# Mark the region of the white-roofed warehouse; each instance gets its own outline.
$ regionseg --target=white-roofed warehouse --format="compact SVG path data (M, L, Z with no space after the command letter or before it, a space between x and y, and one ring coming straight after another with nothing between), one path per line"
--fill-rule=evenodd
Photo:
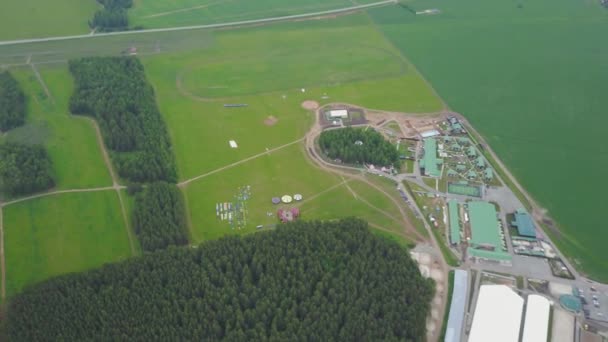
M547 341L550 310L550 304L549 300L541 296L532 294L528 296L526 306L525 321L522 342L526 342Z
M468 342L518 342L519 338L524 299L508 287L504 285L482 285L480 288Z

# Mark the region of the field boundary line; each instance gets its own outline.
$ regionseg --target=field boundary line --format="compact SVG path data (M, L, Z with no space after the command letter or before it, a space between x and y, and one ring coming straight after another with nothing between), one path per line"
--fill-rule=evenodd
M91 35L90 34L41 38L27 39L4 41L0 41L0 46L54 41L71 40L100 37L149 33L193 30L200 29L210 29L236 27L248 25L262 24L269 23L322 16L349 12L397 3L397 0L384 0L375 3L353 6L331 10L306 13L294 15L273 17L213 24L185 26L164 28L148 29L132 31L126 31L103 33Z
M116 192L119 200L119 204L121 209L121 212L127 233L130 247L132 256L135 256L136 254L133 238L132 233L132 228L129 221L124 204L121 192L121 190L117 189L116 188Z
M176 185L179 187L187 186L189 184L197 180L225 170L239 165L262 156L282 149L303 141L305 139L304 137L288 143L265 151L246 158L219 168L208 172L180 182Z
M1 207L4 207L33 199L46 197L64 194L69 193L76 193L97 192L115 190L114 186L108 186L106 187L88 188L60 190L43 193L29 196L17 199L2 203ZM119 186L119 189L126 189L126 186Z

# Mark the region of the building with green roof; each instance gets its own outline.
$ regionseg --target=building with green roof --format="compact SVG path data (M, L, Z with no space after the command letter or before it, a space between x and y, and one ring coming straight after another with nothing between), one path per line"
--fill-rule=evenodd
M491 181L493 178L493 170L490 168L486 168L484 172L484 176L487 181Z
M501 251L503 248L503 239L502 232L498 223L496 208L491 203L480 201L473 201L468 203L468 207L471 229L471 234L470 245L475 249L481 248L485 250L496 251Z
M424 169L424 175L432 177L441 177L441 171L440 169L443 162L441 159L437 158L437 144L435 139L431 138L424 139L424 157L421 159L420 164L421 168Z
M471 171L468 172L467 176L469 179L473 179L477 177L477 176L476 172L471 170Z
M485 159L484 161L483 157L479 156L477 159L476 164L478 168L484 168L485 166Z
M476 147L470 146L469 146L467 154L470 157L475 157L477 156L477 152L475 148Z
M497 251L493 251L485 250L480 249L468 248L466 253L471 257L473 257L481 259L498 261L503 262L509 262L512 260L512 256L508 253L501 250Z
M460 244L460 232L461 228L460 221L459 210L457 201L451 199L448 203L449 216L450 238L450 242L453 244Z
M519 209L514 215L515 220L510 224L518 229L518 234L525 237L536 238L536 229L533 221L530 215L522 209Z

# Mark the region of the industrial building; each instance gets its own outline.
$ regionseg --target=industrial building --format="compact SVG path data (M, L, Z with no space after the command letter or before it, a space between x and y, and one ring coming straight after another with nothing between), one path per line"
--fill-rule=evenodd
M539 295L528 295L526 306L524 329L523 331L522 342L526 342L547 341L550 315L550 303L548 299Z
M522 311L525 300L507 286L503 285L483 285L480 287L468 342L518 342L519 338L522 318Z
M444 342L457 342L461 341L463 323L464 319L468 285L468 272L464 270L455 270L454 277L454 284L451 303Z
M506 285L483 285L480 287L468 342L483 342L487 341L500 342L530 342L547 341L550 315L550 301L541 295L530 294L525 302L525 315L524 311L524 299Z
M420 166L425 176L436 177L441 177L441 165L443 162L441 159L437 158L437 145L436 140L432 138L424 139L424 157L420 161Z
M461 228L459 210L459 206L456 200L449 200L448 203L449 218L450 238L450 244L460 244L460 234Z
M512 226L517 228L518 234L521 236L532 238L536 238L536 228L533 221L531 217L527 212L521 209L514 213L514 221L510 222Z
M511 255L506 252L507 248L505 243L504 234L499 224L496 209L493 204L481 201L473 201L468 203L468 212L470 220L471 234L469 241L470 246L467 251L469 256L481 259L492 260L506 262L511 261Z

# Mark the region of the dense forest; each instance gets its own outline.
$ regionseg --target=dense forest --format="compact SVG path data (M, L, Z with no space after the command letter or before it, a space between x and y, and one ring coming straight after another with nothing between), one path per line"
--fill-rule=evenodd
M175 185L162 182L157 182L149 185L141 192L136 196L135 205L133 213L133 226L140 243L144 251L155 251L160 249L164 249L171 245L184 245L188 243L188 237L187 226L185 216L185 209L181 191Z
M8 71L0 72L0 132L5 132L13 128L23 125L25 121L26 110L25 105L25 97L23 92L18 83Z
M423 341L425 337L425 323L434 289L433 282L422 277L415 262L410 258L407 251L395 243L374 235L368 230L365 222L355 219L330 222L299 222L278 226L276 230L241 237L233 236L203 243L199 248L171 248L82 273L61 276L27 288L9 301L7 328L8 337L14 341L64 340L69 341L97 340L104 341L189 341L214 340L253 341L373 341L386 340Z
M114 31L127 29L129 25L127 10L132 7L132 0L97 0L103 7L95 12L93 19L89 22L89 26L100 31Z
M5 143L0 145L0 189L12 196L29 194L40 191L46 190L54 186L54 183L51 160L44 147L37 145L27 145L15 143Z
M69 61L69 68L75 80L75 90L70 101L70 111L75 114L92 115L97 119L106 145L111 151L111 157L120 176L135 182L147 182L163 180L174 183L177 179L175 162L167 129L156 104L154 90L146 79L143 66L136 57L92 57Z
M378 166L396 166L399 162L399 154L395 146L389 142L379 133L372 129L363 130L365 129L346 127L348 128L329 130L325 131L320 135L319 142L321 149L325 155L332 159L338 159L347 164L372 164Z

